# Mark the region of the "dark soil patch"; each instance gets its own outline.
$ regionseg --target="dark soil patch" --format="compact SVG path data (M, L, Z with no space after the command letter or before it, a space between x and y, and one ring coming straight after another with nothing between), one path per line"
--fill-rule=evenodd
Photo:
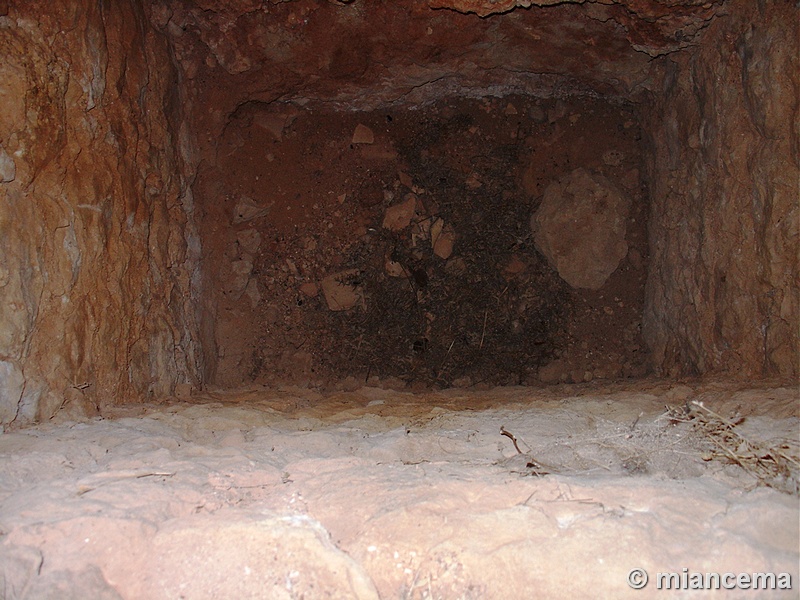
M536 383L540 368L557 360L556 380L574 381L642 375L645 362L639 332L647 251L645 239L646 191L639 180L641 154L638 127L629 109L597 103L492 98L481 100L449 100L428 107L364 113L334 113L275 105L248 105L236 112L218 149L218 164L203 171L194 190L206 212L204 227L210 272L218 274L214 323L218 354L216 380L222 386L250 381L306 383L324 387L353 377L359 383L386 379L434 386ZM625 187L634 201L627 237L631 252L601 291L572 290L534 247L529 219L548 183L580 166L596 170ZM343 282L357 289L362 299L349 310L331 311L316 283L335 273L345 273ZM382 226L387 209L415 197L417 208L408 226L394 230ZM230 213L243 196L270 210L266 216L231 225ZM235 262L253 263L246 294L240 286L224 287ZM434 252L434 238L444 230L454 234L453 252ZM353 143L353 131L361 123L374 133L373 143ZM239 237L257 231L262 241L254 253L243 249ZM610 163L600 158L610 149L623 158ZM275 115L288 115L275 133Z

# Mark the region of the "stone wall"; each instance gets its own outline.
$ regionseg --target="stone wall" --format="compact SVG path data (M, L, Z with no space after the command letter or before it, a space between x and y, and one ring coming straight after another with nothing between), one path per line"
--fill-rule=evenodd
M88 408L103 403L170 393L177 383L196 381L201 361L193 312L197 295L199 242L194 232L192 204L185 181L175 126L181 119L176 77L166 41L151 29L139 4L132 0L109 1L0 1L0 272L0 423L48 419L61 405L72 403Z
M800 84L797 23L798 11L794 3L780 0L760 2L741 1L726 3L728 14L715 18L696 53L675 55L662 94L655 94L647 128L653 136L654 152L650 166L652 201L650 224L651 262L644 323L645 337L652 346L655 366L663 375L721 373L746 377L796 377L798 373L798 186L798 91Z

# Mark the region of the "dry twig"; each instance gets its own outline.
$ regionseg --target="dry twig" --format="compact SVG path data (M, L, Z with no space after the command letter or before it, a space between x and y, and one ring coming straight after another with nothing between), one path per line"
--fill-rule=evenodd
M524 454L519 447L516 437L503 426L501 426L500 431L503 436L510 438L518 454Z
M706 407L702 402L693 401L681 408L667 407L667 414L673 422L689 422L710 441L714 447L708 456L707 461L720 458L736 464L757 479L759 483L787 493L800 494L800 448L796 442L786 441L770 444L757 442L747 438L735 429L743 422L744 418L729 419Z

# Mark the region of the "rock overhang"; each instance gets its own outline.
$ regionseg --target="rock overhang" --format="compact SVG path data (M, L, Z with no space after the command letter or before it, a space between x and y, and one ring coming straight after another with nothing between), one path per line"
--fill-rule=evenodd
M664 56L693 48L715 16L724 12L724 2L688 0L645 2L637 0L555 2L551 0L411 0L404 2L327 1L305 0L288 1L154 0L149 5L150 20L169 40L186 87L192 90L189 98L198 127L215 135L238 106L249 101L311 103L333 110L368 110L390 105L420 105L447 96L502 96L514 93L543 97L587 95L629 100L651 91L659 94L664 76Z

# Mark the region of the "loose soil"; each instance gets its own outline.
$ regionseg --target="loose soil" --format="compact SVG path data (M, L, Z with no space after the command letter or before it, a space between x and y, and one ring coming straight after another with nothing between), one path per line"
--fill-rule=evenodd
M217 164L202 167L194 190L203 214L206 288L212 299L206 317L217 349L210 380L220 385L296 383L326 390L334 386L434 387L531 384L642 376L647 361L639 333L647 257L646 235L647 190L642 180L642 136L632 108L590 100L549 100L509 97L449 100L422 107L399 107L368 113L333 113L322 107L250 102L239 107L217 145ZM630 252L599 291L571 289L534 247L529 220L548 184L580 166L604 175L633 199L626 236ZM327 277L341 273L339 281L357 291L359 301L348 310L332 311L318 284ZM383 226L387 209L411 199L417 204L409 226L396 230ZM431 232L438 222L454 234L453 253L435 252ZM245 220L235 218L243 200L263 212ZM226 283L242 264L247 272L231 285ZM359 127L368 129L372 139L353 137ZM246 247L256 233L259 244ZM544 376L541 367L554 364Z

